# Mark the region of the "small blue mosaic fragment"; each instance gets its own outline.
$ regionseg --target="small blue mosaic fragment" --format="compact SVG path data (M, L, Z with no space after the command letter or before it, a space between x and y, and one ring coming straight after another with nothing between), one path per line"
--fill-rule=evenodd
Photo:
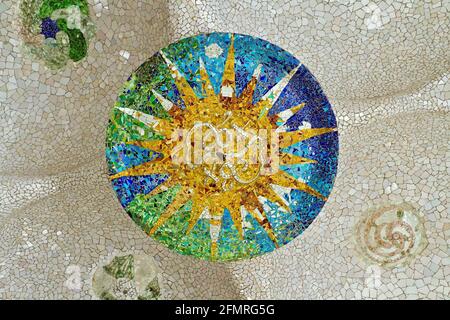
M44 19L43 18L41 25L41 34L43 34L47 40L47 38L51 38L56 39L56 35L60 30L58 27L57 22L49 17L48 17Z
M106 154L107 156L109 173L112 175L123 171L134 166L157 159L161 154L138 146L122 143L111 147L106 149Z

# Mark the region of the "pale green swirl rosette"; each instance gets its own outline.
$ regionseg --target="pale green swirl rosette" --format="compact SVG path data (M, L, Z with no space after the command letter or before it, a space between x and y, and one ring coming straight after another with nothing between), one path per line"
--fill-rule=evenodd
M95 33L95 27L89 16L89 8L86 0L22 0L20 5L21 27L21 31L25 46L28 52L38 59L42 61L51 69L59 69L65 66L69 60L76 62L80 61L86 57L89 43Z

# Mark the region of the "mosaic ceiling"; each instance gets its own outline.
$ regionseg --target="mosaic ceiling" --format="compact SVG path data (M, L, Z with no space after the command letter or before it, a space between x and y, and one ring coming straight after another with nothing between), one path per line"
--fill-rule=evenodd
M373 0L226 0L0 0L0 276L0 299L447 299L450 295L449 241L450 237L449 203L450 63L448 35L450 31L449 0ZM226 141L229 132L256 140L233 150ZM275 130L279 144L260 143ZM321 87L332 106L313 107L324 99ZM221 136L226 142L212 143ZM167 150L182 150L180 155Z
M159 51L137 69L126 82L113 109L107 133L107 157L111 181L122 205L135 222L149 235L177 252L211 260L235 260L265 254L289 242L303 232L316 217L330 193L337 169L338 141L336 122L331 106L314 77L294 56L262 39L239 34L211 33L183 39Z

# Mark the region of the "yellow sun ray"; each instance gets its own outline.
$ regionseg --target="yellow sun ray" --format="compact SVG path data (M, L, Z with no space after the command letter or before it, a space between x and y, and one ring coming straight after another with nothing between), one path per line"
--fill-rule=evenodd
M126 144L133 145L146 149L162 154L162 157L159 158L152 161L161 161L169 157L174 146L175 142L164 140L133 140L125 142Z
M245 204L243 204L245 207L251 209L249 210L254 210L256 209L260 211L264 211L263 206L259 200L254 190L250 190L244 194L245 200Z
M233 222L236 227L241 238L242 240L243 238L243 234L242 219L241 215L240 210L241 203L235 197L229 196L225 201L225 208L227 208L229 212Z
M277 249L279 247L277 238L274 231L263 210L258 209L254 209L252 210L247 210L251 215L266 232L267 234L274 244Z
M189 234L196 224L207 206L205 203L198 195L194 194L192 197L192 209L189 224L187 229L186 234Z
M247 85L242 92L238 102L236 106L243 107L247 107L252 104L254 93L255 90L260 76L262 66L261 64L256 67L251 79L248 83Z
M211 244L211 256L212 260L215 260L217 257L218 250L218 246L217 241L213 241Z
M253 190L245 194L246 203L244 206L248 212L253 216L264 229L276 246L278 247L277 239L269 222L265 214L263 206L259 198L256 194L254 190Z
M309 129L303 129L298 131L284 132L280 132L279 147L281 148L285 148L305 140L321 135L332 132L337 131L337 128L311 128Z
M146 194L145 194L144 198L148 199L164 191L173 187L179 186L184 187L186 191L191 189L190 188L189 183L179 177L176 176L172 174L167 177L167 179L163 182L162 182L155 187L152 191Z
M188 192L181 188L177 193L175 196L174 200L166 207L164 211L155 223L150 230L148 234L151 235L163 225L169 219L189 200L190 196Z
M291 212L291 210L289 206L284 202L284 198L283 200L280 195L279 195L269 186L267 186L267 188L263 194L262 195L269 201L273 203L274 203L288 212Z
M268 176L261 177L261 181L278 185L282 187L298 189L299 190L326 201L326 197L325 197L318 191L313 188L306 183L298 179L296 179L284 171L283 170L279 170L276 175Z
M171 188L176 186L176 182L172 181L170 176L165 182L159 184L142 198L147 199L154 197L152 196L154 196Z
M200 66L199 71L200 69L200 75L202 83L202 89L206 96L207 97L216 97L213 86L211 82L205 66L203 61L200 57Z
M194 91L188 82L178 69L176 65L168 59L164 53L161 50L160 53L165 61L171 74L174 78L175 84L180 94L180 96L187 108L194 106L198 103L198 99Z
M171 161L162 161L152 160L130 168L110 176L109 177L110 180L114 180L123 177L137 176L141 176L155 174L166 174L169 170L172 165Z
M317 163L317 161L315 160L303 157L288 153L282 153L280 156L280 165L287 165L302 164L313 163Z

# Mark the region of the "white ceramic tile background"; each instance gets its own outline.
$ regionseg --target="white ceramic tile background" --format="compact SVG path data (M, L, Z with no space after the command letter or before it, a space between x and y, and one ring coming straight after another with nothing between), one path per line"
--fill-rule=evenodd
M373 1L365 0L259 1L173 0L140 1L90 0L92 18L97 27L96 37L90 45L87 59L52 73L42 64L23 54L18 28L18 1L3 0L0 4L0 235L0 298L93 298L90 279L96 267L115 254L132 252L153 255L161 272L162 298L307 298L441 298L448 298L450 285L449 247L450 115L449 53L450 1ZM183 37L211 31L238 32L261 37L286 49L299 58L315 75L333 105L339 121L340 151L338 176L329 200L318 217L303 235L273 253L251 260L226 264L205 262L173 253L146 236L124 213L107 179L104 152L105 127L118 89L132 71L157 50ZM429 244L409 265L388 269L365 263L355 251L353 241L354 225L368 209L405 202L412 203L423 214ZM80 286L74 288L69 282L74 277L80 277Z

